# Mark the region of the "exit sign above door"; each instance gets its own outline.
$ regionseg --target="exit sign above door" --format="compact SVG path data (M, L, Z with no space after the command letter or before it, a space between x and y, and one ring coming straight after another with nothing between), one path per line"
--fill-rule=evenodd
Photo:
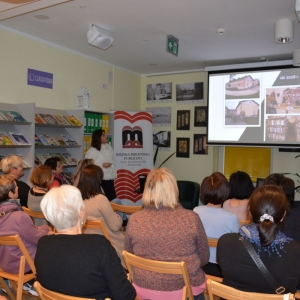
M176 56L178 56L178 50L179 44L179 40L175 37L171 35L169 35L168 34L167 39L166 51Z

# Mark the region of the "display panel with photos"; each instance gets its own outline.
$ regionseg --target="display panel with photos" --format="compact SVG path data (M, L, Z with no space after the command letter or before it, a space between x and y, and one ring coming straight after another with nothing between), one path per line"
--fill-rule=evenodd
M188 138L177 138L176 143L176 157L180 157L189 158L190 146L190 139Z
M190 130L190 110L178 110L177 113L177 130Z
M215 145L233 145L284 146L295 146L300 145L300 69L287 67L269 69L236 70L217 72L209 72L208 111L208 144Z
M147 92L147 102L157 102L155 103L164 102L171 102L172 100L172 83L158 83L154 84L147 84L147 88L146 86Z
M199 106L201 107L195 107L194 110L194 126L197 127L206 127L207 125L207 107L203 107Z
M207 135L201 134L194 134L194 136L193 143L194 141L193 148L193 154L208 154L207 139Z

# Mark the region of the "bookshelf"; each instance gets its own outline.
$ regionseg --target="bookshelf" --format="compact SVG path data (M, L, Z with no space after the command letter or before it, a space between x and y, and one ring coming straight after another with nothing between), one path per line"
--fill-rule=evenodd
M83 126L64 125L52 124L45 124L35 123L35 133L37 136L44 135L51 137L61 137L61 134L72 138L78 145L35 145L35 155L44 155L54 153L67 153L74 157L78 161L82 159L82 153L83 149L82 140L82 130ZM35 114L57 115L60 116L72 116L71 112L67 110L50 109L48 108L35 107ZM65 166L64 170L71 168L71 170L66 170L73 172L76 166L76 162L75 164Z
M81 129L81 133L80 135L82 138L81 143L83 144L82 155L84 156L86 152L90 147L91 143L91 139L93 131L97 129L101 129L105 130L105 131L108 136L108 141L113 148L113 132L114 128L113 125L114 123L113 118L113 114L109 113L82 109L78 109L76 110L72 110L68 112L75 116L83 125Z
M35 106L34 103L20 104L16 104L0 103L0 110L13 111L20 113L21 115L27 122L10 121L0 120L1 131L5 131L8 135L10 131L11 132L16 132L20 133L25 137L29 144L27 145L0 145L0 154L3 156L13 155L18 155L22 156L28 167L24 169L24 176L19 179L30 185L29 178L31 171L35 166L34 161L34 120L34 110Z
M269 116L267 120L266 121L266 140L269 141L284 141L285 139L286 126L285 125L285 117L283 116Z

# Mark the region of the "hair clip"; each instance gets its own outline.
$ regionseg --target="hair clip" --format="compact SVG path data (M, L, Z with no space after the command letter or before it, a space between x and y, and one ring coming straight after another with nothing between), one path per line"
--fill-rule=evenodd
M260 222L262 222L266 220L268 220L272 222L274 222L273 216L272 216L268 214L263 214L260 218Z

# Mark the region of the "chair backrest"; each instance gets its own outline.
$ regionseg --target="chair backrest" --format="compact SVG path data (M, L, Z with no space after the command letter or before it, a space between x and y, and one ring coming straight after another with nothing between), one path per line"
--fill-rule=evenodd
M103 221L101 220L97 220L89 221L87 220L85 224L83 226L83 232L84 234L84 230L88 228L93 229L101 230L103 234L109 241L112 244L111 240L105 225Z
M170 262L151 260L139 257L128 252L125 249L122 254L131 278L134 283L134 274L132 266L148 271L161 273L168 274L178 274L183 276L184 283L182 299L183 300L188 298L190 300L194 300L194 298L191 287L189 277L186 266L185 262L181 261L182 262Z
M198 182L180 180L176 182L178 187L179 193L179 201L182 206L187 209L193 210L195 207L199 205L200 186Z
M91 300L91 298L84 298L71 296L55 292L49 290L45 288L37 281L34 283L34 287L38 294L41 300Z
M24 212L28 214L30 217L35 218L41 219L45 219L45 217L43 213L41 212L39 212L33 211L28 208L24 206L22 208Z
M131 214L138 211L142 210L143 207L141 206L132 206L134 205L127 206L118 204L111 202L110 203L114 211L117 211L122 212L126 214Z
M216 238L208 238L208 243L209 247L211 247L216 248L218 243L218 239Z
M240 226L244 225L248 225L252 222L249 220L239 220L239 224Z
M257 300L290 300L294 299L294 294L287 294L283 295L271 294L258 293L248 292L241 291L212 280L208 278L207 282L207 286L209 294L209 299L211 300L215 300L214 296L222 297L223 298L229 300L242 300L246 299Z
M19 272L16 274L7 272L1 269L0 268L0 281L1 285L7 292L11 299L22 300L23 284L35 277L36 271L35 266L28 252L19 235L13 235L11 236L0 236L0 246L14 246L19 248L22 254L20 258L19 268ZM16 291L16 298L12 293L9 288L5 283L4 278L10 280L14 290ZM32 273L25 274L25 267L27 261ZM0 267L1 268L1 264Z

